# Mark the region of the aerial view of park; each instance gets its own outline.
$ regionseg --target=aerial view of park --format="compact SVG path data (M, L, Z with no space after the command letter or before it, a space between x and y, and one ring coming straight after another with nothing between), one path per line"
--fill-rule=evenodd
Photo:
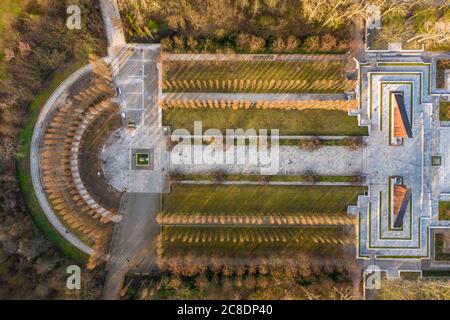
M0 9L0 300L221 300L225 301L308 300L450 300L450 0L1 0ZM178 314L208 315L215 310L184 307Z

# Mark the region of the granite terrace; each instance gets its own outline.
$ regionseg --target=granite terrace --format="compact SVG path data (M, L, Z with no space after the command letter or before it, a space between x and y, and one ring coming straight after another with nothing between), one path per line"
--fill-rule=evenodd
M369 127L369 136L363 154L363 170L369 190L367 195L359 196L358 207L349 207L349 211L359 215L359 243L357 255L366 261L366 266L376 264L389 272L390 276L397 276L400 269L421 269L420 260L430 258L430 228L450 228L450 221L439 221L438 216L439 201L450 199L447 179L449 152L448 143L450 131L439 125L439 100L444 98L446 94L435 94L434 83L435 63L422 58L421 53L414 55L397 53L397 55L387 54L375 56L367 55L367 60L359 64L360 88L359 92L360 108L350 113L358 116L359 124ZM411 135L401 134L402 128L411 128ZM401 96L400 107L394 101L394 95ZM432 162L432 158L441 160L441 167ZM408 190L408 196L402 198L401 189ZM403 113L396 114L396 107L401 108ZM403 203L402 211L400 205L396 207L396 203ZM394 226L394 220L398 225Z

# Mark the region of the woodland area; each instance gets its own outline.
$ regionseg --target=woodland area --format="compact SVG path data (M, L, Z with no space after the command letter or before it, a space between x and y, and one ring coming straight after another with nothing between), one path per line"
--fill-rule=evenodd
M416 281L408 280L397 280L383 281L381 288L377 293L376 298L382 300L450 300L450 280L442 279L437 280L429 279L414 280Z
M49 235L47 230L38 230L37 216L46 221L37 205L32 208L28 199L33 192L29 177L29 147L34 123L41 107L58 83L79 66L86 64L91 53L101 56L106 54L106 44L98 1L84 0L1 0L0 9L0 299L96 299L100 297L105 275L103 270L90 271L82 267L82 290L75 293L65 290L67 265L86 263L65 256L63 245ZM342 0L118 0L129 40L143 42L161 42L165 51L174 52L305 53L346 53L353 48L361 46L360 34L356 31L362 27L367 3L363 1ZM245 267L216 263L216 269L210 267L209 260L195 271L188 262L195 254L217 261L216 246L224 241L200 228L174 227L169 224L185 220L185 213L174 210L159 215L165 227L164 232L159 238L159 251L176 252L180 246L185 251L185 242L199 244L187 255L169 255L168 259L160 255L163 274L157 278L127 278L121 296L131 299L205 298L236 299L352 299L354 292L352 282L354 259L345 264L341 252L349 237L339 228L300 232L278 228L280 233L270 233L270 227L252 238L253 247L273 248L272 243L290 241L294 250L298 239L309 239L311 249L319 242L324 243L333 255L326 260L315 252L298 260L304 264L275 269L265 264ZM270 90L301 88L304 83L282 78L279 82L237 83L238 79L230 78L217 83L203 82L165 82L165 86L176 92L179 87L208 88L265 87ZM76 4L83 8L82 31L69 31L65 25L66 9L69 4ZM418 3L425 0L413 1L373 0L389 10L402 10L413 2ZM230 249L236 241L251 242L240 234L219 229L221 237L229 239L226 244ZM307 215L298 213L292 222L306 224L320 224ZM348 226L355 222L340 214L328 218L338 220L338 224ZM344 86L342 75L339 71L339 77L328 84L330 88ZM200 107L194 101L187 104L191 114ZM380 298L395 297L397 287L393 286L390 296L381 294ZM277 106L290 112L295 106ZM348 204L341 203L342 210L333 212L342 213ZM448 291L437 298L448 298ZM10 9L11 13L3 18L2 14ZM418 292L412 284L411 294ZM417 293L420 298L430 296ZM285 261L286 255L277 261ZM175 106L166 106L171 111ZM431 288L442 288L441 284Z
M450 48L450 28L448 27L450 23L450 1L446 0L429 1L423 0L421 1L405 1L404 5L387 9L382 13L381 22L381 30L370 30L367 43L369 48L377 50L386 50L388 47L388 43L397 42L402 42L402 47L405 49L415 50L424 48L431 51L448 51Z
M364 27L364 20L367 16L367 5L377 5L381 7L383 21L387 26L375 41L383 44L387 40L398 39L415 31L414 43L420 40L436 48L440 48L449 42L449 33L437 30L432 22L449 18L448 0L408 0L404 1L388 0L355 1L349 0L218 0L211 1L193 0L118 0L129 40L141 42L161 42L164 51L170 52L265 53L345 53L354 48L362 47L360 30ZM439 10L430 9L431 4ZM430 22L425 20L432 16Z
M21 195L17 177L21 175L29 175L28 170L28 146L33 127L40 108L53 89L50 80L64 79L66 70L87 62L88 53L94 52L101 56L105 55L105 43L99 9L95 2L87 0L66 1L52 0L32 0L28 1L4 1L2 5L3 13L14 12L3 19L0 31L0 210L0 299L38 299L99 298L104 275L101 271L88 272L82 268L82 290L75 293L65 289L67 265L80 263L64 256L60 250L34 224ZM85 14L82 20L82 32L68 30L65 25L66 9L68 4L78 4ZM28 192L32 192L31 186L27 186Z
M136 41L161 41L164 50L170 52L220 52L265 53L312 53L316 52L345 53L350 49L353 35L352 28L353 21L361 25L361 8L365 7L351 0L340 1L339 5L334 8L339 1L310 1L288 0L217 0L213 1L191 0L146 0L142 1L132 0L118 0L128 37Z
M344 300L354 299L351 282L347 272L329 271L317 269L315 271L301 274L293 273L286 275L285 271L269 270L254 273L248 272L241 272L231 273L226 270L219 272L208 271L199 275L183 276L169 273L165 273L159 277L130 277L126 279L121 294L124 299L144 300L149 299L260 299L271 300L285 299L314 300L321 299Z

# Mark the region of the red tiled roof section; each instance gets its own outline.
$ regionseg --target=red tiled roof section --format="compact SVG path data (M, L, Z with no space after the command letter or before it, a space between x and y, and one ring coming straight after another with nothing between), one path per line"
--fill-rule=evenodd
M412 133L411 128L408 117L406 111L402 94L396 93L392 101L393 105L393 124L394 126L393 131L394 137L399 138L403 138L412 137Z
M399 214L403 203L407 194L408 189L406 186L402 185L394 185L394 190L393 202L393 206L394 214L397 215Z
M399 105L397 101L394 97L393 102L393 108L394 128L394 137L401 138L406 138L408 137L404 122L403 121L401 114Z
M396 104L395 102L394 104L394 137L401 138L407 138L407 134L406 129L403 122L400 112L399 108L395 106Z

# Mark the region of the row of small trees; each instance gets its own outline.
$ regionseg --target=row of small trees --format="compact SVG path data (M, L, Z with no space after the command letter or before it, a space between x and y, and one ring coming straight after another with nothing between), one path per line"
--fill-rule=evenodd
M186 251L183 253L173 253L169 255L158 255L157 262L161 270L166 270L174 274L188 276L200 274L208 270L217 273L223 273L230 276L235 275L252 274L267 275L273 273L289 275L299 275L305 277L322 273L342 272L346 272L347 262L340 257L336 258L331 255L324 253L308 253L297 250L277 251L267 251L265 255L260 254L256 255L249 255L244 259L237 259L218 250L214 252L204 253Z
M236 36L228 37L228 41L226 45L219 45L220 38L210 37L196 38L192 36L180 36L166 37L161 39L161 45L164 52L182 53L186 52L191 53L211 52L222 53L244 52L245 53L276 53L280 54L295 53L322 53L335 52L344 53L350 49L350 41L338 41L332 34L326 34L322 36L314 35L301 39L293 35L285 37L277 37L274 39L270 38L266 39L263 37L245 33L240 33Z
M206 108L229 109L227 108L236 109L270 109L293 110L302 110L315 109L332 110L347 111L357 107L357 100L307 100L291 101L287 100L267 101L259 101L255 102L247 100L191 100L169 99L167 100L162 100L159 105L163 108L176 108L195 109Z
M353 90L356 84L353 80L332 80L320 79L311 81L305 80L245 80L241 79L227 80L211 80L163 80L163 90L167 92L181 92L185 91L192 92L209 92L213 91L220 92L276 92L292 93L301 92L321 92L325 93L330 92L341 92Z
M307 151L312 152L316 151L323 147L326 141L319 138L312 138L308 139L300 139L298 145L302 149ZM346 147L351 150L357 150L365 146L365 143L363 137L359 136L357 137L348 137L341 139L337 145L340 146Z
M164 225L197 225L201 226L202 224L225 225L265 225L269 226L296 225L303 225L307 226L318 225L355 225L355 217L348 215L342 215L306 214L300 213L297 215L281 215L271 214L270 216L264 215L259 216L249 215L250 216L242 215L238 216L220 215L183 214L171 213L158 213L157 218L157 223Z
M161 234L162 241L169 243L187 244L196 243L255 243L287 243L304 245L309 244L347 244L352 242L352 239L345 237L340 230L333 227L318 227L310 228L306 227L294 228L269 228L265 227L251 228L220 228L198 227L164 227Z

